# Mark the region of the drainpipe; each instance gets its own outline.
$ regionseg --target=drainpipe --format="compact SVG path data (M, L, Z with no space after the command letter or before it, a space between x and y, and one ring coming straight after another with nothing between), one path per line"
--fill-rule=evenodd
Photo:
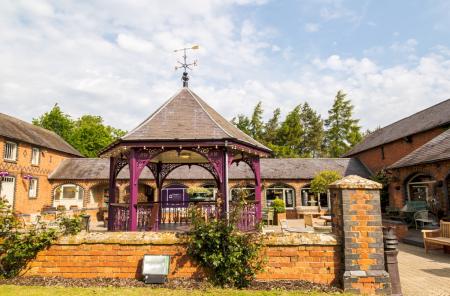
M399 273L397 256L399 251L398 250L398 241L396 236L394 232L394 227L390 226L387 227L383 227L384 252L385 258L385 267L390 276L392 296L402 296L401 285Z

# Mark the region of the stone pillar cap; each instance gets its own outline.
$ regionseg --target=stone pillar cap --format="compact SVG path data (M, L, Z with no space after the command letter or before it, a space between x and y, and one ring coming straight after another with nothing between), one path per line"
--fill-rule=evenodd
M377 182L367 179L361 177L356 175L351 175L344 177L344 178L334 182L329 185L329 188L346 189L374 189L372 190L379 189L377 190L382 189L383 185Z

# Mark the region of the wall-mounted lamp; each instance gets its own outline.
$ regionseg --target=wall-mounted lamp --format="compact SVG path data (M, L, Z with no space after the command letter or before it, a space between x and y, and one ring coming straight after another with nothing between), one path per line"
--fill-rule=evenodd
M148 284L161 284L166 282L169 269L170 256L166 255L144 255L142 263L142 269L143 281Z

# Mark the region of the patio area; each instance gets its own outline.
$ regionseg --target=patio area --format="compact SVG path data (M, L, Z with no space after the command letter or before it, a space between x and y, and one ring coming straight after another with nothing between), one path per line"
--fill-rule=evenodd
M426 296L450 295L450 255L442 253L442 250L434 250L427 254L426 255L424 249L416 246L399 243L399 253L398 258L401 284L403 295L407 296L428 295Z

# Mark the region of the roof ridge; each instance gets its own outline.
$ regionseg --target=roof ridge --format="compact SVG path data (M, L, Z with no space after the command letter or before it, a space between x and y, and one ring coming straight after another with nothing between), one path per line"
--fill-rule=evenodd
M202 109L207 115L216 125L217 126L231 138L235 138L221 126L218 122L214 120L207 110L205 109L203 105L198 99L196 95L188 88L186 88L187 90L191 95L197 102L201 107Z

